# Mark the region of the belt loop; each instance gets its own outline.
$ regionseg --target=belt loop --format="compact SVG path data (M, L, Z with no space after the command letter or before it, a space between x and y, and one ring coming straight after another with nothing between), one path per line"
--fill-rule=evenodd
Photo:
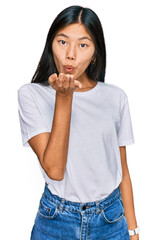
M61 198L61 203L59 207L59 211L61 211L62 212L65 200L64 198Z
M99 206L100 201L96 201L96 213L97 215L100 211Z
M118 189L119 196L121 196L121 191L120 186L119 184Z

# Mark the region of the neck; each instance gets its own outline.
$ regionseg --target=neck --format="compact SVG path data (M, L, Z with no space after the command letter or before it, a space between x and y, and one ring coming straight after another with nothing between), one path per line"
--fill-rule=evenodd
M85 90L89 90L96 86L97 82L98 81L95 81L91 79L90 80L87 76L85 77L80 77L76 80L80 81L81 85L82 83L82 88L80 89L75 90L75 92L81 92Z
M91 88L95 86L96 85L96 81L93 80L88 78L86 74L84 72L84 74L80 76L77 80L82 84L82 88L81 89L87 88Z

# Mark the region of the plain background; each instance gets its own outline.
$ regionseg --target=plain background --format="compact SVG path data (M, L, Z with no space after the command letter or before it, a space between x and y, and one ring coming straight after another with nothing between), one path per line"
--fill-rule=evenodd
M12 1L5 1L0 7L0 25L1 33L0 56L1 78L0 85L0 100L1 122L0 126L1 142L0 195L0 206L1 224L0 239L5 239L28 240L32 229L37 211L40 198L44 189L44 179L41 174L38 162L35 154L31 148L23 148L18 115L17 94L17 89L24 84L30 82L35 71L43 50L49 28L57 14L65 8L71 5L80 5L93 9L102 22L106 44L107 54L107 64L105 81L120 87L125 91L128 97L135 141L135 144L126 147L127 151L127 159L133 188L135 209L137 221L141 231L140 238L142 240L154 239L156 235L156 218L157 210L156 205L157 201L156 188L157 179L156 156L157 143L156 139L157 129L157 116L156 112L157 92L157 34L156 30L157 16L157 10L156 1L151 0L147 1L141 0L119 0L93 1L89 0L71 1L54 1L50 0L42 1L19 1L16 0Z

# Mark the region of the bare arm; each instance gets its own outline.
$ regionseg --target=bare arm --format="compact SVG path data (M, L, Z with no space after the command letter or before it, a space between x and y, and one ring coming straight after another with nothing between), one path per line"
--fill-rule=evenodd
M125 213L128 224L128 228L129 230L134 229L137 227L137 222L135 214L134 200L133 196L133 192L131 180L128 167L127 164L126 148L127 147L123 146L121 148L120 146L120 151L122 167L123 177L120 187L121 191L122 199L124 206ZM139 234L132 236L130 236L130 240L138 240L139 238Z
M56 93L56 97L55 108L53 123L52 128L48 142L44 154L43 162L46 168L47 173L49 174L50 178L55 179L62 180L66 166L68 149L69 137L70 128L71 112L72 100L73 96L71 95L68 97L61 96Z
M60 73L58 78L56 74L52 74L49 78L49 82L52 87L56 90L56 98L54 116L52 126L51 133L47 132L42 133L35 136L30 139L29 143L33 150L37 155L39 160L42 167L50 178L54 180L58 180L58 181L63 179L67 160L68 147L69 143L70 124L71 116L71 111L73 95L73 91L77 88L83 86L80 82L74 79L72 75L64 74Z

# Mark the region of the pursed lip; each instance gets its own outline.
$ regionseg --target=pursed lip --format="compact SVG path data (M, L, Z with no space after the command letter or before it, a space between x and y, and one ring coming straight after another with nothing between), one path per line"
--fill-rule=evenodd
M73 69L74 71L75 67L71 65L64 65L64 68L67 69Z

